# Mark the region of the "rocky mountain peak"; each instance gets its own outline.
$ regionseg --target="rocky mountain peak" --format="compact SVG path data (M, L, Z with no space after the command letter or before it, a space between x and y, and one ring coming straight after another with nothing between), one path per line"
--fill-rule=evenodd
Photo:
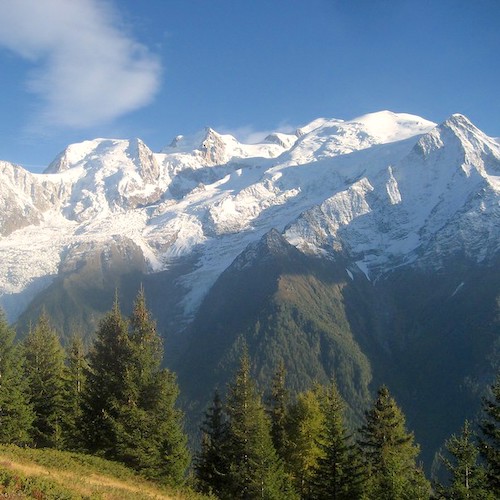
M271 260L277 260L300 255L300 252L292 245L285 238L277 229L273 228L261 237L261 239L248 245L246 249L237 257L232 266L234 269L242 269Z
M231 157L227 150L226 143L221 135L214 130L208 127L204 138L198 149L201 153L202 158L204 163L208 165L218 165L226 163Z
M487 238L498 241L498 228L494 223L499 191L500 145L477 129L463 115L454 115L440 126L416 116L382 111L348 121L320 118L301 128L301 135L275 133L259 144L243 144L210 128L191 137L178 136L162 153L154 153L140 140L96 139L69 146L47 169L48 175L29 174L23 169L4 168L0 173L6 203L2 215L4 231L10 232L0 251L0 277L0 293L29 293L32 282L41 275L49 275L48 282L57 275L57 264L66 247L88 241L102 242L122 233L138 244L152 272L163 271L180 258L192 258L198 262L181 280L187 297L186 316L192 313L216 278L242 251L241 266L254 257L270 258L300 250L322 256L343 253L354 266L383 273L402 263L418 261L424 251L430 256L444 248L450 253L457 249L469 255L477 248L476 241L485 242L474 225L488 225ZM17 254L29 240L29 253L21 260ZM48 273L45 262L52 263ZM279 232L286 227L285 238Z
M136 138L129 141L129 145L127 149L128 154L137 167L139 174L145 183L152 184L159 180L160 172L160 166L154 154L141 139Z

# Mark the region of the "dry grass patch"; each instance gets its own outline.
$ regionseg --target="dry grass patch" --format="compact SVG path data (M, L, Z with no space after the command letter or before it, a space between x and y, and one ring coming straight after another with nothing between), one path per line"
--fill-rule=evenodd
M88 455L50 450L21 449L14 446L0 446L0 494L7 498L68 499L107 499L120 500L133 499L200 500L204 497L188 490L176 491L146 480L119 464Z

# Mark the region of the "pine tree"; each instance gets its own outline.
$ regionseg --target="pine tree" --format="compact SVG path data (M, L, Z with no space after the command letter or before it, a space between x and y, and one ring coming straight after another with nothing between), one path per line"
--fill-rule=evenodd
M60 449L64 448L64 436L63 423L65 416L65 404L66 396L65 392L67 373L64 362L65 354L56 331L52 329L47 313L43 312L36 325L29 333L24 342L25 361L25 372L28 383L30 399L35 415L33 426L33 436L36 446L43 447L54 447Z
M66 405L66 413L64 421L64 425L66 438L66 448L74 450L79 450L83 448L83 434L82 436L83 419L82 406L86 380L86 374L88 371L88 365L85 354L85 350L82 338L78 334L71 337L67 351L67 363L68 373L66 391L67 396Z
M101 321L97 330L93 347L88 356L89 365L82 409L85 426L84 433L85 446L88 451L113 459L117 459L117 420L119 415L120 405L127 401L132 397L130 385L128 381L132 356L132 350L128 334L128 325L121 313L116 299L113 308Z
M322 431L324 427L325 417L321 407L320 386L298 394L296 400L289 408L286 424L287 434L287 444L285 452L285 468L291 475L296 490L302 498L309 498L312 478L322 452Z
M179 392L175 376L169 371L160 367L163 357L163 347L161 339L157 332L156 325L146 306L144 290L141 288L136 299L130 321L130 341L133 352L129 380L133 387L133 398L127 402L126 408L127 418L122 420L124 432L120 434L119 446L125 462L149 477L162 480L174 484L182 483L189 460L189 454L187 448L187 439L182 428L183 415L175 406Z
M229 470L228 451L228 424L221 399L217 390L214 395L212 406L207 410L201 428L202 434L201 449L195 459L195 473L200 486L200 490L204 493L212 493L219 497L223 496L228 488L228 474Z
M483 412L485 416L480 426L482 432L482 436L479 441L480 453L486 461L488 480L491 489L500 499L500 374L491 388L493 399L487 399L483 400Z
M322 391L321 406L324 417L323 427L320 433L320 449L322 453L319 457L313 474L310 498L320 500L354 500L362 497L363 475L361 469L360 458L355 447L352 443L344 423L344 404L335 383L333 383Z
M486 472L483 466L478 463L479 451L474 441L474 434L470 428L470 424L467 420L459 436L454 435L445 443L447 454L440 454L440 459L450 474L450 478L449 485L445 487L441 485L436 486L437 494L437 498L460 500L473 499L484 499L484 500L496 498L493 492L489 491L486 478Z
M364 454L367 474L367 493L369 498L376 498L382 500L416 499L429 498L430 492L430 486L421 469L416 463L416 458L419 452L419 447L414 442L413 434L407 432L405 425L405 417L390 394L387 388L384 386L379 389L377 398L371 410L366 413L366 422L360 431L361 435L360 445Z
M183 481L188 462L187 439L182 429L182 413L174 406L179 393L175 377L170 371L161 369L163 349L155 325L146 306L144 292L141 288L129 323L123 318L116 300L112 311L101 322L93 349L89 356L89 368L84 408L84 418L87 423L87 446L92 451L122 462L149 477L177 485Z
M4 313L0 310L0 443L10 443L20 445L30 442L30 434L34 417L32 408L28 401L28 387L23 372L23 359L20 347L14 344L15 332L8 325Z
M285 385L286 373L284 363L281 361L275 374L272 381L268 412L271 420L271 433L273 444L280 458L284 459L287 442L286 429L286 420L289 395Z
M227 411L229 419L229 443L228 456L230 460L230 464L228 480L229 484L228 490L223 497L235 499L285 499L294 498L294 494L290 488L282 464L277 455L272 442L270 431L270 422L254 383L250 376L250 362L246 350L241 359L241 364L234 381L230 384L227 399Z

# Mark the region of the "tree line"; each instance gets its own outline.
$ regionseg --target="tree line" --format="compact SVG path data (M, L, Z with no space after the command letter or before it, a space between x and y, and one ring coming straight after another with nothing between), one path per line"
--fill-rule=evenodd
M385 386L380 387L372 406L365 413L364 423L354 436L347 427L344 415L345 405L334 381L327 386L317 386L291 399L286 389L284 365L280 365L272 382L268 398L264 401L250 375L250 361L246 351L242 356L238 372L228 388L225 403L217 391L203 421L201 448L194 461L194 468L201 490L223 499L290 499L331 500L468 499L500 499L500 376L492 388L492 398L483 402L484 417L480 426L481 436L477 435L466 420L460 435L453 435L446 443L440 458L448 473L446 484L428 481L418 460L419 446L415 442L414 435L406 429L405 416Z
M286 389L286 373L283 363L279 366L264 398L251 375L251 361L245 348L239 367L223 398L217 391L201 425L201 440L189 473L190 455L183 426L183 415L176 405L179 391L174 373L162 367L163 344L140 289L129 318L124 317L116 299L113 307L100 322L89 350L85 349L81 338L74 336L65 350L44 312L22 342L16 343L14 331L0 313L0 443L86 452L124 463L148 478L174 485L184 484L187 478L199 490L222 499L396 499L500 499L500 376L492 387L491 397L483 401L483 418L477 434L469 422L446 442L440 460L449 474L445 484L428 481L418 461L419 448L412 433L407 430L404 415L386 386L380 387L372 406L366 411L363 424L354 433L348 428L344 413L345 405L333 380L328 386L317 385L292 397Z
M0 319L0 442L26 446L45 447L85 452L123 463L149 478L175 485L183 483L190 458L183 426L183 415L175 406L179 392L174 373L162 368L163 346L154 321L146 307L144 291L140 290L129 319L123 316L116 299L112 310L101 320L91 349L86 354L81 337L73 336L65 352L62 347L57 333L51 326L48 316L43 312L22 343L14 344L15 334L2 315Z

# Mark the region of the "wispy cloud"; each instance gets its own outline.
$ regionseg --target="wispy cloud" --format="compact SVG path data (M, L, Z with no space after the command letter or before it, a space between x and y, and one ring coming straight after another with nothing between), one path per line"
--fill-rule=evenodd
M40 114L38 118L43 126L47 125L79 128L88 127L110 121L126 113L144 106L151 101L159 87L161 68L158 58L149 52L147 48L133 39L121 24L119 16L107 0L0 0L0 45L33 63L34 68L27 83L28 89L40 98Z
M234 128L223 126L216 127L217 131L223 134L228 134L232 135L242 143L247 144L253 144L261 142L269 135L274 132L287 133L294 133L299 127L285 123L282 123L274 129L264 130L259 130L250 125L247 125Z

